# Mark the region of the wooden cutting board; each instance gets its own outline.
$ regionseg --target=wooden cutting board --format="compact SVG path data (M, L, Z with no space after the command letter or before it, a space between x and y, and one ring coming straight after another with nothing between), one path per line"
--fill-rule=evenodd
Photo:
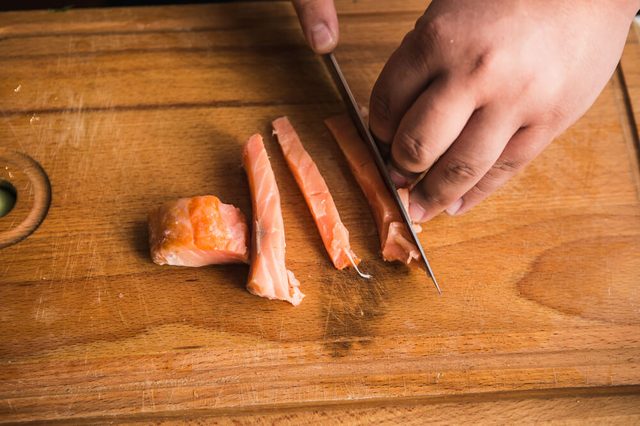
M8 149L26 154L40 163L51 183L51 206L41 226L22 242L0 250L0 421L18 421L201 412L242 412L257 408L281 408L368 401L378 403L446 397L475 397L511 393L553 396L576 390L586 393L637 391L640 380L640 179L635 122L640 118L640 48L632 32L622 64L593 107L525 171L479 207L459 218L439 217L427 224L421 238L445 292L439 297L422 272L380 261L376 232L366 204L339 151L323 124L323 119L344 109L319 59L305 47L294 12L287 1L177 7L132 8L0 14L0 154L9 180ZM212 193L250 213L249 191L240 162L240 145L255 131L263 133L281 191L286 230L288 267L297 275L307 296L300 307L258 298L246 292L247 266L188 268L156 266L148 259L146 212L169 199ZM333 270L303 200L269 131L270 120L288 114L328 182L357 252L374 279L362 282L353 272ZM340 0L342 36L338 56L363 105L386 58L425 6L423 1ZM0 221L0 231L10 228L37 194L17 168L18 206Z

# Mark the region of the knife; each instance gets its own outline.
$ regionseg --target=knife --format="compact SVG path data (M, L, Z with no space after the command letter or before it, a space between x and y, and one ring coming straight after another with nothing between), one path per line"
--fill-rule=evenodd
M439 294L441 294L441 290L436 279L422 246L414 230L409 216L400 199L395 185L389 175L386 166L376 142L360 113L355 99L351 90L333 53L324 55L324 60L337 87L347 107L349 113L361 137L369 146L373 154L377 168L388 190L391 194L400 212L404 222L411 236L414 243L417 247L427 272L434 284Z

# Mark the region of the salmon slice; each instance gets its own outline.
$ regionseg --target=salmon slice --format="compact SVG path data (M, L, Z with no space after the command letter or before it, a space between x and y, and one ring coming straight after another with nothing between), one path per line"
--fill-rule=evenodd
M340 270L352 265L362 277L369 277L360 272L356 266L361 262L350 247L348 231L342 222L334 201L328 187L317 166L302 144L296 132L287 117L281 117L272 122L273 132L276 136L287 163L303 195L323 241L325 248L335 267Z
M287 301L296 307L302 300L304 295L299 289L299 284L292 272L287 270L285 266L285 238L279 191L263 142L262 136L255 134L246 143L243 150L243 162L248 178L252 197L253 215L251 266L247 287L250 292L256 295L267 298Z
M191 198L184 198L168 202L151 212L148 217L148 224L151 256L154 262L160 265L171 265L196 267L214 264L239 263L248 263L249 257L247 246L248 236L248 229L245 217L239 209L231 205L222 203L216 196L199 196Z
M413 260L419 259L419 252L412 240L394 200L388 192L384 182L377 169L373 155L359 135L349 116L345 114L326 119L325 122L341 149L357 182L369 203L379 234L383 259L387 261L398 261L408 264ZM400 195L408 205L408 192Z

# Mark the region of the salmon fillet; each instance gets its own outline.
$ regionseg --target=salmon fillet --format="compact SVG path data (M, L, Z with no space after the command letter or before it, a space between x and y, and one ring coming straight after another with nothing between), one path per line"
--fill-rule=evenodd
M304 295L299 289L299 284L292 272L287 270L285 266L285 238L279 191L263 142L262 136L255 134L246 143L243 150L243 163L249 182L252 197L253 215L251 266L247 288L253 294L267 298L287 301L296 307L302 300Z
M303 195L323 241L325 248L335 267L340 270L351 265L357 268L360 260L350 248L349 233L342 221L328 187L317 166L302 144L296 132L287 117L281 117L272 122L273 132L276 136L287 163Z
M413 260L419 259L419 251L413 242L394 200L388 192L384 182L378 171L372 154L369 149L359 135L349 116L345 114L326 119L325 123L340 147L356 180L369 203L379 234L382 254L384 261L398 261L408 264ZM408 205L408 192L400 195Z
M151 212L148 217L148 225L151 256L154 262L160 265L171 265L196 267L214 264L237 263L248 263L248 229L245 217L239 209L231 205L222 203L216 196L200 196L191 198L184 198L168 202Z

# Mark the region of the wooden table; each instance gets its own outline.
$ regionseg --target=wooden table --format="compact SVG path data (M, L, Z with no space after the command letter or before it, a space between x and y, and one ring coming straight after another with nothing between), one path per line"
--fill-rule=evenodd
M321 119L344 109L320 61L307 50L288 1L176 7L134 8L0 14L0 139L3 179L16 179L18 206L0 221L0 232L9 229L38 197L26 171L7 160L9 150L25 153L40 164L51 182L51 205L43 224L25 240L0 251L0 421L151 421L166 423L203 416L212 420L302 423L329 421L358 423L423 422L427 420L640 421L640 183L637 124L640 120L640 44L632 30L620 67L591 110L505 188L470 213L458 218L438 217L427 225L422 239L445 291L439 298L421 272L379 261L375 230L365 202ZM269 135L269 121L284 113L290 117L327 180L366 269L375 276L369 283L331 268L302 199L272 138L266 142L281 190L287 237L287 263L300 279L307 297L299 308L254 297L245 291L246 266L194 268L159 267L149 261L144 220L149 209L172 198L212 193L250 213L248 190L240 162L240 145L254 131ZM363 104L382 65L424 6L420 1L338 0L343 35L338 57Z

